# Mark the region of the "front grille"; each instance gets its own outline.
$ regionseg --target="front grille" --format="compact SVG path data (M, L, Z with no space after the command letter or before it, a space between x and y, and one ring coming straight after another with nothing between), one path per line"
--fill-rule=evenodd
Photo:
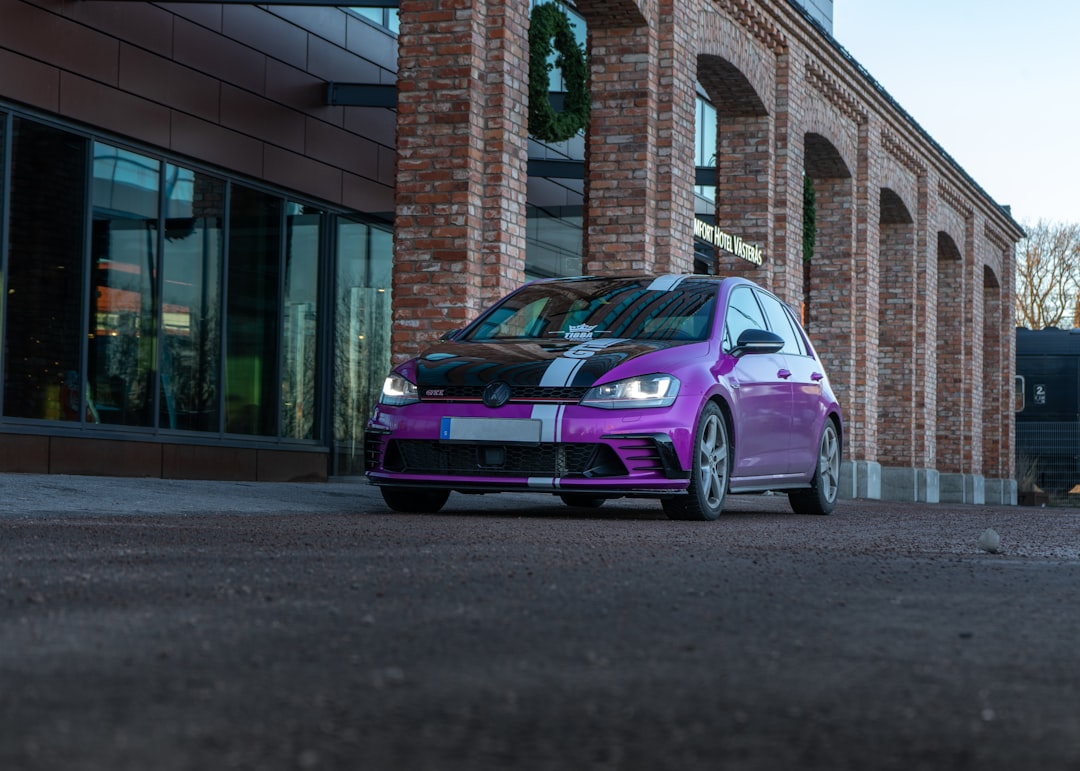
M561 387L512 385L510 403L578 403L589 389L588 387ZM437 388L421 387L420 392L421 401L446 402L481 402L485 385L478 386L448 386Z
M379 467L383 459L383 454L388 434L378 431L368 430L365 435L364 442L364 467L365 471L370 471Z
M403 473L450 476L541 477L589 477L625 474L626 470L608 446L585 443L526 445L461 444L418 440L394 440L386 453L387 470Z

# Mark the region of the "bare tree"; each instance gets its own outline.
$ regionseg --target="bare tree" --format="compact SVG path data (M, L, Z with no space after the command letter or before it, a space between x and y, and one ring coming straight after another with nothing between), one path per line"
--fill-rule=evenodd
M1026 236L1018 243L1015 317L1017 326L1033 329L1078 325L1080 309L1080 224L1053 223L1040 220L1034 225L1025 225Z

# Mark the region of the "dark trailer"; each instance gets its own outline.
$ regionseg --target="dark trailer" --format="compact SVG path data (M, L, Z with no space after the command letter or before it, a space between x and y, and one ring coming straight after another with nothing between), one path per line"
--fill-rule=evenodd
M1034 493L1039 499L1057 503L1080 504L1080 329L1056 329L1032 330L1017 328L1016 333L1016 431L1017 475L1021 499L1025 492Z

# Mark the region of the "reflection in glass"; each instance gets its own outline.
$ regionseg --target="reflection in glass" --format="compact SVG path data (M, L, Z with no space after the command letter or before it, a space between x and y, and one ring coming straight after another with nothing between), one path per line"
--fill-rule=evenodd
M529 279L576 276L582 274L582 211L580 206L542 207L531 204L527 206L527 241L526 274Z
M221 276L224 248L223 236L225 184L222 180L169 164L166 168L166 215L162 270L162 337L159 424L162 428L205 431L220 431L219 361L221 345Z
M715 107L699 96L696 103L696 109L695 166L715 169L717 165L717 140L718 132L717 113ZM716 198L716 186L695 185L695 195L704 201L715 204ZM701 210L702 200L698 200L698 214L713 214L714 206Z
M278 312L281 230L283 199L234 184L231 197L226 332L225 390L226 433L277 436L277 389L276 382L279 330Z
M341 475L363 473L364 428L390 366L390 337L391 321L390 294L392 267L392 235L389 229L341 218L337 230L336 284L334 327L334 472Z
M156 360L157 255L158 245L160 161L101 143L94 143L91 248L91 285L89 323L88 373L90 408L100 422L136 426L153 426L154 380Z
M322 214L319 210L289 202L286 220L285 288L283 323L284 329L283 352L281 433L284 438L313 439L316 423L317 321L318 267Z
M4 415L15 417L75 421L90 413L84 408L81 363L84 229L87 140L19 117L13 120L11 168L7 302L4 344Z

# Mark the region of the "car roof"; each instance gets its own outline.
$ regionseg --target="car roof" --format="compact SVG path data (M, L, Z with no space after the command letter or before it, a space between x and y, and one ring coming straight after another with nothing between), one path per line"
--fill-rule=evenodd
M683 274L669 273L667 274L628 274L606 275L588 275L537 279L527 283L532 284L569 283L607 281L628 283L644 281L649 281L661 286L673 287L683 282L698 283L710 283L735 282L752 284L752 282L740 277L697 274Z

